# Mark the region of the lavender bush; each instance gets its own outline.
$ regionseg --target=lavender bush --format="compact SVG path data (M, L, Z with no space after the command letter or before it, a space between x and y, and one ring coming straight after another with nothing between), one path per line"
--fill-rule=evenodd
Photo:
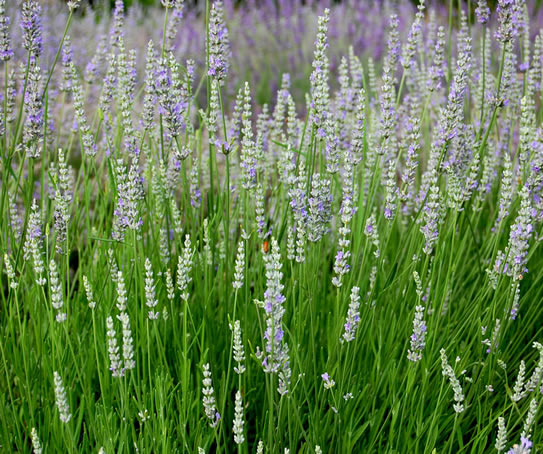
M455 452L536 453L543 445L538 425L543 389L543 253L543 133L542 122L543 34L534 4L520 0L499 0L493 10L482 0L444 11L428 4L347 1L337 5L289 0L237 6L231 1L210 0L192 9L180 0L162 0L160 7L144 11L117 0L111 14L71 0L61 10L34 0L0 2L0 59L3 65L0 101L2 296L0 318L0 452L236 452L240 453Z

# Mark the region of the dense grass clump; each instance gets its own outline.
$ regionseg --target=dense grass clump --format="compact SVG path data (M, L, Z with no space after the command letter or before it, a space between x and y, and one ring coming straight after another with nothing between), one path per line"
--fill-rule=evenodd
M345 2L339 5L303 5L297 0L265 3L258 9L210 0L200 12L184 6L181 0L165 0L145 18L125 11L118 0L111 17L98 17L74 0L61 12L32 0L17 5L0 0L0 58L3 64L0 105L2 293L0 311L0 452L382 453L537 452L543 445L539 426L543 388L543 222L543 138L541 101L543 41L539 18L524 0L500 0L494 12L482 1L460 5L459 14L409 5ZM373 12L375 18L360 31L347 25ZM268 38L273 31L286 31L277 39Z

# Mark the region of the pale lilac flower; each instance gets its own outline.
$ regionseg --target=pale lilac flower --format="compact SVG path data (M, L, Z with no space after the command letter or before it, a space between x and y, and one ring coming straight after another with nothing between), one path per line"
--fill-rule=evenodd
M529 438L523 437L521 435L521 443L520 445L516 444L508 451L508 454L530 454L531 450L533 444Z
M23 141L26 147L28 157L33 158L38 158L41 154L41 146L44 121L43 92L41 85L41 69L35 61L30 64L28 75L28 82L24 100L24 105L26 116L23 133Z
M366 220L366 223L364 233L376 248L374 252L375 257L379 259L380 253L380 249L379 234L377 228L377 224L375 212Z
M34 272L36 276L36 284L42 286L46 284L46 279L43 275L45 268L42 256L42 245L43 237L41 223L42 223L40 210L34 198L31 207L24 246L24 259L29 260L32 256Z
M328 390L329 390L335 385L335 381L331 378L327 372L326 372L321 375L321 376L324 383L324 388Z
M326 232L331 218L331 212L332 196L330 187L331 183L329 179L325 178L318 173L312 175L312 186L310 196L308 199L307 237L308 241L315 242L320 240Z
M423 317L424 317L425 306L417 305L415 309L415 315L413 321L413 332L410 339L411 346L408 352L407 358L411 361L416 362L420 361L422 358L422 353L425 347L426 343L425 339L426 335L427 327Z
M286 299L282 293L284 286L281 282L283 275L281 271L282 265L280 261L281 257L279 246L275 238L271 238L271 251L263 256L266 272L266 290L264 294L265 301L261 304L264 307L266 315L266 328L264 336L266 342L265 353L257 349L257 358L260 358L265 373L277 373L279 377L279 385L278 392L283 395L287 393L290 380L289 351L288 346L284 338L284 330L282 326L282 319L285 312L284 303Z
M353 286L351 291L350 300L347 316L344 326L344 332L339 342L350 342L354 340L356 336L356 332L360 321L360 294L359 296L360 289L359 287Z
M117 201L114 213L112 238L119 241L124 239L126 229L139 230L142 223L142 219L139 215L139 202L143 197L144 194L141 180L136 165L132 162L128 170L124 164L123 160L119 159L116 163L117 191Z

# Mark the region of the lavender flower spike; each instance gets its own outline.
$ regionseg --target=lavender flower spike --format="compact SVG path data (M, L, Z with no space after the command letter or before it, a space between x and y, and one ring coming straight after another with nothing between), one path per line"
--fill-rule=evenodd
M224 22L224 17L223 2L219 0L213 3L210 14L209 25L209 40L208 44L209 52L209 60L208 75L214 77L219 83L219 85L224 85L229 66L230 50L228 35L228 30Z
M0 0L0 60L6 61L12 58L14 54L11 45L9 29L10 22L10 18L6 15L5 6L5 0Z

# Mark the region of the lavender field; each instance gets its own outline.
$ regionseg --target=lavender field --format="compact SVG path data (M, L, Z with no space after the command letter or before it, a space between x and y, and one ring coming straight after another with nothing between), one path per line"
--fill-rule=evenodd
M537 0L457 1L438 3L399 1L205 0L198 3L168 0L149 8L80 1L0 0L0 148L2 152L0 199L1 300L0 305L0 453L430 453L542 453L543 349L543 10Z

